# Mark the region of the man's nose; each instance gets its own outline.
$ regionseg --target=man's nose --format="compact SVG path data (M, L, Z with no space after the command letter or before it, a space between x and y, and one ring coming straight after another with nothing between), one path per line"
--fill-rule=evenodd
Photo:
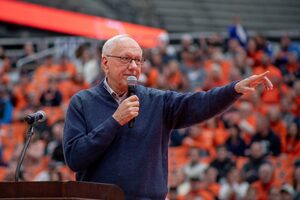
M131 60L131 62L129 64L128 68L137 68L138 67L135 61L136 60Z

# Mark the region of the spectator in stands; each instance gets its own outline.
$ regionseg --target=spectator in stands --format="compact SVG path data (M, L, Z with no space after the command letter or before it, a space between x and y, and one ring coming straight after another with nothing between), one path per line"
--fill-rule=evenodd
M281 200L294 200L294 199L298 200L297 198L293 198L295 197L295 193L294 189L291 185L286 183L287 184L285 184L282 186L280 191L281 195Z
M48 153L53 161L54 162L59 164L64 164L63 148L62 146L63 130L64 122L63 120L59 120L53 124L51 128L51 134L53 138L48 144L47 149L47 155Z
M195 55L193 51L191 50L184 50L186 51L181 51L180 53L181 57L180 64L180 69L183 73L183 74L187 75L188 71L192 70L196 67L194 67L195 63Z
M170 142L169 146L172 147L181 146L184 139L187 135L187 133L186 129L176 129L172 131L170 137Z
M68 109L65 123L63 144L66 161L70 168L77 172L77 180L117 184L123 189L127 199L139 199L148 198L165 199L167 191L167 160L169 137L170 131L174 128L187 127L207 119L223 111L239 98L241 94L253 92L258 85L264 84L267 89L272 89L272 84L266 76L267 72L259 75L255 75L237 82L206 92L180 94L176 92L166 91L166 92L140 86L136 86L136 94L127 98L127 77L133 75L139 78L141 67L144 61L142 57L142 50L136 41L126 35L119 35L110 39L104 44L102 54L102 67L107 77L98 85L88 90L83 91L73 96ZM134 128L129 128L126 124L136 117ZM148 121L150 116L152 120Z
M246 47L248 57L250 62L249 64L254 68L257 66L261 65L261 59L263 52L263 50L259 49L258 50L257 44L254 38L249 38L248 42L247 43L247 49Z
M288 35L285 35L281 37L280 42L280 49L277 54L275 60L275 64L280 67L288 62L288 53L291 52L295 52L298 59L300 59L300 47L295 44Z
M14 109L11 101L9 97L8 93L6 89L3 85L0 85L0 125L2 124L6 124L11 123L13 115L13 109Z
M273 56L273 51L272 46L268 41L264 35L258 34L257 33L254 38L256 42L258 50L261 50L266 53L271 57Z
M198 178L193 178L190 180L191 188L191 189L188 194L184 196L184 199L186 200L190 200L205 199L212 200L214 199L214 195L209 191L205 188L204 182L205 181Z
M227 140L225 145L226 145L227 150L231 153L236 156L245 156L246 145L244 140L242 139L241 134L241 129L236 125L230 125L230 126L228 129L229 134L229 138Z
M291 108L292 106L292 110L291 110L293 114L299 118L300 118L300 105L299 107L300 103L300 79L298 80L296 80L294 84L293 89L291 96L292 100L291 98L292 102L290 103L292 103Z
M257 190L250 186L250 188L249 186L245 197L243 200L257 200Z
M61 104L62 100L62 95L58 88L58 84L56 79L55 77L51 77L48 82L48 88L42 93L40 98L40 102L42 106L58 106Z
M24 106L23 106L19 108L17 107L14 111L14 121L23 121L27 114L35 112L39 109L40 109L40 102L38 97L37 96L37 92L33 90L28 90L27 90L25 95L24 93ZM19 92L17 96L18 97L22 96L21 92L20 94ZM19 91L24 87L21 87L15 91ZM34 87L30 89L34 89L36 87ZM26 87L24 88L28 88L30 87ZM26 74L25 76L27 76Z
M168 178L169 183L169 187L175 187L177 188L177 192L179 196L183 196L187 194L190 190L191 186L189 181L186 177L181 167L178 167L171 171L170 172L170 176Z
M279 138L273 131L270 126L270 122L269 121L266 117L260 116L259 117L257 123L256 131L257 131L253 137L251 142L259 142L262 144L263 152L266 155L279 156L279 155L281 152L281 143Z
M263 153L262 144L258 142L255 142L251 144L250 149L249 161L245 163L243 167L242 168L242 173L243 177L247 182L251 183L257 180L258 180L258 170L261 165L266 162L267 162Z
M163 62L162 58L160 54L157 50L153 50L151 51L150 60L151 64L153 68L157 69L157 71L161 74L163 71L163 69L165 65Z
M222 76L223 72L221 66L219 64L213 63L211 67L211 68L207 74L207 78L203 85L203 90L205 91L211 89L215 87L218 87L225 84L224 80Z
M220 189L220 185L217 181L218 174L218 170L215 168L211 166L207 168L205 172L205 176L203 180L203 185L204 189L210 193L214 198L215 200L219 195Z
M4 48L0 46L0 85L8 86L10 80L10 76L9 78L8 73L11 67L11 63L10 59L6 56Z
M220 191L219 195L219 199L221 200L234 199L239 200L243 199L246 195L247 191L249 187L249 184L242 179L240 172L237 168L231 168L227 175L226 179L222 182L221 183Z
M271 187L270 191L269 189L268 198L270 200L283 200L281 199L280 188L276 187Z
M155 50L159 53L162 59L162 62L165 64L169 63L170 60L172 60L176 59L176 52L175 48L171 45L169 45L169 38L167 34L161 34L159 38L158 44Z
M282 65L281 65L280 69L283 76L283 79L286 84L291 87L293 87L294 82L300 79L300 60L299 56L296 51L292 51L287 53L287 63Z
M228 152L225 146L218 146L217 149L217 155L216 159L213 160L210 164L210 166L216 168L218 172L217 181L219 182L226 178L227 174L231 169L231 168L235 167L235 166L234 162L230 159Z
M235 17L233 21L233 24L228 28L229 38L232 39L237 39L242 46L245 47L246 47L246 45L248 37L245 29L242 25L239 17Z
M297 157L298 156L300 156L300 124L296 122L298 121L296 119L295 121L289 124L287 130L286 139L285 137L286 145L285 147L284 145L283 151L284 153L288 153L289 155Z
M233 57L233 60L235 68L236 69L238 70L241 77L247 77L252 74L252 64L247 55L246 51L240 51L240 53L236 54L237 55ZM234 70L232 69L229 71L231 72Z
M168 198L165 200L183 200L183 197L180 196L177 191L177 187L170 187L168 195Z
M19 81L13 89L13 94L15 98L16 104L15 103L15 108L18 110L22 109L27 106L27 102L28 104L26 97L30 92L34 92L34 88L31 83L29 75L28 75L24 73L20 73L20 76Z
M56 164L52 162L50 162L48 166L45 170L41 171L39 174L38 173L34 179L34 181L62 181L62 175L58 170Z
M204 172L208 166L207 164L200 161L200 159L199 152L197 148L190 148L189 152L189 156L190 160L183 168L183 170L185 174L188 179L197 178L203 179L204 177Z
M264 71L270 71L269 77L275 87L274 88L270 93L261 92L261 100L265 103L270 105L271 104L278 104L280 100L280 98L283 92L283 88L282 79L283 81L282 75L279 69L271 63L271 59L269 55L265 52L262 53L261 61L261 65L253 69L253 72L254 74L258 74Z
M57 67L57 73L56 77L59 81L63 81L70 80L74 78L77 72L76 69L75 65L72 63L66 55L62 55L60 58L60 61Z
M268 195L269 192L272 187L279 187L278 183L275 181L274 176L274 167L269 163L263 163L259 168L259 178L256 182L252 183L252 187L256 189L257 191L258 196L258 200L263 200L267 199Z
M171 90L184 91L185 91L187 87L187 83L186 79L183 75L179 69L179 63L175 60L169 60L169 62L165 66L163 69L163 74L162 74L164 82L162 84L167 88Z
M194 51L198 48L194 45L192 36L189 34L183 34L181 38L181 44L178 50L179 50L178 53L178 60L181 61L185 58L182 57L186 54L183 53L192 52L196 52Z
M62 93L63 101L65 105L68 105L70 98L77 92L83 89L87 89L91 86L88 85L84 79L83 75L80 73L76 73L70 80L60 81L58 84L58 88L61 93Z
M54 76L56 75L57 69L57 65L54 63L52 55L48 55L45 59L43 64L36 69L34 73L33 79L34 81L37 86L38 92L40 92L47 88L49 79Z
M282 119L282 117L279 108L276 106L272 106L274 107L270 107L267 114L268 120L269 118L270 126L271 128L274 133L275 134L279 137L281 144L281 152L284 148L284 146L286 142L287 129L286 125Z
M192 92L193 91L199 90L205 81L207 77L207 73L204 68L204 61L202 57L200 56L196 56L194 59L194 65L188 68L181 68L182 73L184 74L188 81L189 88Z
M34 46L32 42L27 42L24 44L23 51L24 53L22 57L25 57L33 55L35 53L35 49Z
M188 128L187 129L187 137L184 138L182 144L183 146L190 147L197 147L201 155L211 156L215 155L215 151L213 147L213 135L210 130L208 131L204 130L200 124L196 124Z
M295 167L293 175L293 179L292 183L295 193L295 199L299 200L298 199L300 198L300 166L295 166Z
M30 42L26 42L23 46L23 51L21 55L20 55L18 59L26 58L35 56L36 50L35 46L32 42L28 41ZM34 60L22 66L22 73L30 74L31 73L39 66L40 62L40 60Z
M85 81L90 85L92 85L96 84L100 77L100 68L99 70L97 59L95 59L90 46L88 45L82 45L78 51L78 55L79 60L77 63L77 72L82 73Z
M281 116L282 114L282 120L283 120L285 124L289 124L293 122L295 118L295 113L294 115L292 111L293 105L293 101L291 95L286 95L281 97L280 105Z
M4 151L3 145L1 139L0 140L0 167L7 167L8 165L3 159L3 149ZM0 127L0 133L1 131L1 125Z
M250 102L246 101L242 101L239 106L239 109L238 116L234 116L239 118L233 120L238 124L238 125L241 130L245 133L246 133L246 136L253 136L256 131L257 116L256 118L254 111L253 113L254 108L253 104Z

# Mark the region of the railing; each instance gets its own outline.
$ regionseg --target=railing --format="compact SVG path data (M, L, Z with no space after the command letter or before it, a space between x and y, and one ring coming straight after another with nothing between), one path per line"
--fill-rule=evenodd
M29 42L30 42L37 47L37 53L27 57L17 60L16 65L17 69L21 69L24 65L29 63L43 58L49 55L60 55L65 54L72 58L74 57L74 53L79 45L87 42L96 48L97 46L102 45L103 41L91 39L80 37L75 37L71 36L69 37L65 36L63 37L52 37L30 38L4 38L0 39L0 46L6 47L21 46ZM273 41L278 41L282 35L288 34L292 39L300 41L300 31L298 30L287 32L283 30L281 31L269 31L259 32L267 38ZM195 39L199 39L200 37L209 38L215 32L186 32L191 35L191 37ZM175 45L179 45L182 35L187 33L170 33L169 36L170 42ZM16 57L20 55L21 48L17 49L7 48L11 50L6 52L7 56L12 57ZM253 36L258 33L254 31L248 31L249 36ZM219 33L222 37L227 38L227 32L221 32Z

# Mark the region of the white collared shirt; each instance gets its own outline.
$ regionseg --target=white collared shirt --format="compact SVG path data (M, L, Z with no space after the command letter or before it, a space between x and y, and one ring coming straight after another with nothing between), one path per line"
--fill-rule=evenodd
M126 100L127 94L127 92L122 95L123 96L120 96L114 91L113 90L109 85L107 81L107 78L105 78L104 81L104 87L110 94L113 98L113 100L114 98L119 105L125 98Z

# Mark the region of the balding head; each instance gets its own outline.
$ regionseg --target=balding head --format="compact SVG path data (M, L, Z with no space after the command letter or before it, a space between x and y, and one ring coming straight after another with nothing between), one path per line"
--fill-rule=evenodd
M128 35L127 34L123 34L121 35L117 35L107 40L103 46L102 51L102 56L108 55L112 54L113 51L117 46L119 42L128 39L126 40L131 40L138 44L137 42Z
M102 53L101 65L104 72L106 76L108 84L112 89L115 92L119 95L123 94L127 91L128 87L127 80L128 76L134 76L138 79L141 73L141 68L143 63L142 50L139 44L133 39L127 35L117 35L108 40L103 46Z

